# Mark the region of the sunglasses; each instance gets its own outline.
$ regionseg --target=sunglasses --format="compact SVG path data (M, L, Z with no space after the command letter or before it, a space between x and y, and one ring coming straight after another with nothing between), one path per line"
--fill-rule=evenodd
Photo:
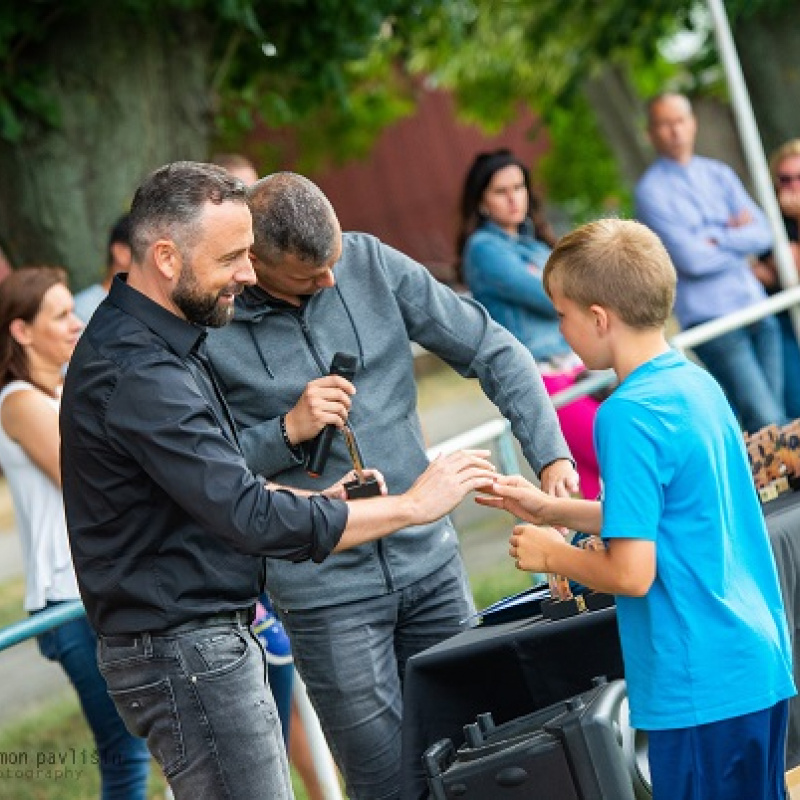
M778 181L781 185L788 185L795 182L800 182L800 174L780 174L776 176Z

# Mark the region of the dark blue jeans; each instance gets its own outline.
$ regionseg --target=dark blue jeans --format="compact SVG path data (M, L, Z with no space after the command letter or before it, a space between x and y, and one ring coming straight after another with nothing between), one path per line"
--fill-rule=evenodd
M783 425L786 421L784 402L782 337L778 320L774 316L765 318L749 326L725 334L694 348L697 355L723 388L745 431L752 433L769 424Z
M177 800L292 800L288 763L275 704L267 682L265 659L260 645L249 629L249 622L205 622L163 634L143 632L137 634L99 637L98 660L112 698L129 729L147 740L148 746L160 764Z
M77 691L84 714L95 738L102 781L102 800L145 800L149 772L150 756L145 741L130 734L109 697L105 681L99 671L96 658L96 637L86 619L82 618L66 623L39 636L38 643L41 653L49 660L59 662Z
M791 419L800 418L800 352L789 314L784 312L778 315L782 335L784 356L784 397L787 415Z
M268 679L275 703L280 722L283 739L288 752L290 729L292 696L294 681L294 663L282 665L268 664Z
M457 556L435 573L409 586L391 593L341 605L305 610L278 610L290 637L296 666L303 680L337 764L345 776L348 797L352 800L398 800L400 789L402 691L406 663L410 657L465 629L461 622L475 610L461 558Z

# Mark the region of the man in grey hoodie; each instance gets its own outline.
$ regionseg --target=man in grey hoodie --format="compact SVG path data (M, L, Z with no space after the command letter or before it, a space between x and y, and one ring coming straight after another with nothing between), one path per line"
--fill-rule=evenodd
M367 234L342 233L333 209L321 190L301 175L281 172L261 180L249 188L248 202L253 216L254 238L251 255L258 282L237 298L234 322L208 335L209 356L240 430L242 448L251 469L280 484L312 490L348 470L352 462L343 437L335 435L322 479L308 476L306 468L311 442L326 425L351 428L363 463L384 473L390 493L405 491L428 465L417 405L411 341L436 354L464 377L474 377L512 425L512 430L546 491L562 495L577 490L577 474L534 360L515 338L494 322L479 304L462 298L432 278L426 268ZM444 520L399 531L392 536L330 557L322 565L266 559L266 587L290 636L296 665L304 680L352 800L388 800L399 796L403 674L408 658L458 632L473 605L451 521ZM358 365L353 381L328 373L334 352L357 355Z

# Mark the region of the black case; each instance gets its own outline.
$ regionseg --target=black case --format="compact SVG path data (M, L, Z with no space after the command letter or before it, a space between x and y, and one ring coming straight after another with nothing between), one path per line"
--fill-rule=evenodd
M649 776L642 774L642 754L635 752L632 730L627 723L627 695L624 681L607 682L599 677L590 691L495 727L490 713L479 715L477 721L465 727L466 743L456 751L450 739L441 740L427 750L423 759L432 800L495 800L621 800L643 800L650 797Z

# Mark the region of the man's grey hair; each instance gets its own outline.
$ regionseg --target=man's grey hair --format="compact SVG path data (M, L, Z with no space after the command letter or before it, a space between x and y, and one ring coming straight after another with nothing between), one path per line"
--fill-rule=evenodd
M264 264L278 267L286 255L291 255L315 267L327 265L335 255L340 231L335 213L327 197L313 182L298 174L289 172L279 172L261 179L248 189L248 201L253 218L254 240L252 251Z
M133 258L138 263L142 263L149 247L160 238L172 239L183 253L191 253L192 243L196 238L200 216L206 203L221 204L228 201L246 203L246 187L242 181L232 176L222 167L200 162L180 161L163 166L149 175L135 192L130 213L130 235Z

